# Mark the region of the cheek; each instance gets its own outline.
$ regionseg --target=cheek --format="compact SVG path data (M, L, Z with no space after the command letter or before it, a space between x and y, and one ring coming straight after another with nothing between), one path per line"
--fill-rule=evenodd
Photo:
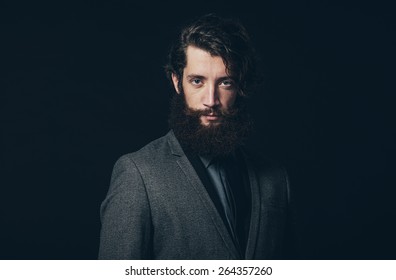
M222 98L221 103L227 108L228 108L232 107L235 102L237 94L235 93L237 92L225 92L222 96Z
M199 95L195 93L195 94L188 90L184 89L184 93L185 99L186 102L189 107L195 109L199 108L199 107L201 103L199 97Z

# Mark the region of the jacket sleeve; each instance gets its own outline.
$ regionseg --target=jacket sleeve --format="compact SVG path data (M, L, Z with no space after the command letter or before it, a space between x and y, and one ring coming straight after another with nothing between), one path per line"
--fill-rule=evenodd
M111 179L110 187L106 197L101 206L100 213L102 228L101 226L99 253L99 259L149 259L151 248L151 217L149 204L145 186L141 175L135 163L127 156L122 156L116 163L114 167Z

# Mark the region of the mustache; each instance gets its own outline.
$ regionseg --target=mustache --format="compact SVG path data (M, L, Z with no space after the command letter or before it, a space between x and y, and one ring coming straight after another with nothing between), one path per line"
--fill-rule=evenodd
M238 110L235 108L233 108L226 110L221 109L219 106L214 106L209 108L203 109L193 109L186 106L184 110L186 115L191 116L198 117L210 115L213 115L221 117L229 117L234 116L236 115Z

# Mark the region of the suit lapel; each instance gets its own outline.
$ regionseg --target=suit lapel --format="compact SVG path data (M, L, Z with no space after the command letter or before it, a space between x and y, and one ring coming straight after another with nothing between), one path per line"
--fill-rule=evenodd
M241 257L229 233L227 228L224 223L212 200L207 191L196 171L184 152L183 151L179 143L171 130L167 135L168 143L170 147L172 155L174 156L177 163L185 175L187 179L192 187L194 191L198 196L207 211L207 212L218 231L229 251L234 259L240 259Z
M187 157L187 158L193 167L199 178L205 188L217 210L222 219L224 224L227 226L227 221L225 215L225 213L218 196L215 192L215 188L212 183L207 173L207 171L201 160L198 156L187 153L185 153ZM228 230L230 231L229 227Z
M247 241L245 257L247 259L253 259L255 254L255 250L257 241L259 227L260 209L260 195L259 186L256 173L253 164L249 159L244 153L244 158L246 163L248 178L250 184L251 198L251 213L249 231Z

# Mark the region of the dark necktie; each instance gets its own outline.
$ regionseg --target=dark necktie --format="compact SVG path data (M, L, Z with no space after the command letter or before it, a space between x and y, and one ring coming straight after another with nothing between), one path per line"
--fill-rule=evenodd
M234 197L229 179L231 177L227 175L227 164L225 160L213 159L208 167L208 171L214 179L215 188L219 198L224 210L226 219L232 236L235 242L238 243L238 239L236 235L236 210Z

